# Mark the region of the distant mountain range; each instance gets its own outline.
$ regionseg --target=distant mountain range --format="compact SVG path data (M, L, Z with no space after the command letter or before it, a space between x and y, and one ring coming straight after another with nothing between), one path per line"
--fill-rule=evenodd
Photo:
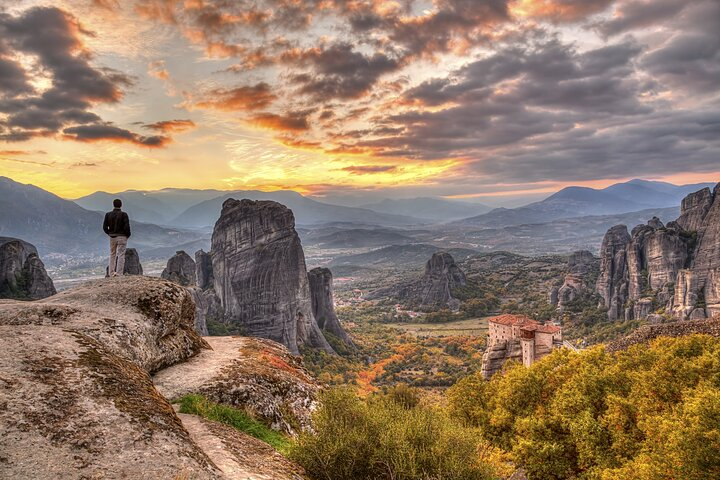
M229 198L259 200L273 200L286 206L292 210L298 225L315 225L333 222L361 223L379 225L410 225L423 222L416 218L385 214L362 208L348 207L327 204L305 197L297 192L280 190L271 192L251 191L241 191L227 192L219 197L207 200L189 208L171 222L174 226L198 228L213 225L219 216L223 202Z
M123 209L129 213L134 220L161 225L168 225L176 217L189 208L201 202L219 197L227 192L216 190L200 190L167 188L162 190L152 191L129 190L117 193L110 193L99 191L73 201L87 210L104 212L112 208L112 201L116 198L120 198L123 202Z
M419 218L439 222L446 222L452 220L464 218L489 212L492 208L486 205L481 204L450 200L440 198L420 197L419 198L399 199L385 199L379 202L362 205L362 207L373 211Z
M340 261L363 265L409 261L406 253L416 251L412 261L432 254L431 249L421 248L416 244L468 245L481 251L500 249L524 251L566 251L570 243L590 246L597 243L595 237L606 230L608 222L633 224L643 222L653 215L674 215L681 200L688 194L715 184L674 185L667 183L635 180L601 189L568 187L539 202L513 209L499 209L440 225L442 216L449 220L455 216L488 208L481 205L430 198L385 201L360 208L326 204L291 191L268 192L171 189L148 192L131 190L114 194L97 192L72 202L34 186L22 184L0 176L0 236L17 237L36 245L43 257L53 253L70 256L105 254L107 240L101 229L103 212L111 209L112 198L121 197L132 219L133 235L130 243L146 258L167 258L180 247L189 252L209 246L209 233L219 215L222 203L229 198L272 199L293 209L304 244L330 249L397 246Z
M688 194L706 187L713 187L714 183L705 183L679 186L668 183L635 179L628 182L615 184L603 189L596 189L585 187L567 187L541 201L514 209L498 208L484 214L456 221L455 225L496 228L505 226L542 223L560 219L579 217L590 215L611 215L632 212L654 208L675 207Z
M45 262L51 254L70 255L90 255L105 254L107 249L107 238L102 229L103 214L85 209L76 204L37 187L16 182L6 177L0 177L0 236L16 237L34 244L38 249ZM202 234L176 229L170 229L133 220L130 246L137 248L141 252L160 247L170 247L202 238Z
M340 206L323 203L304 196L294 191L282 190L267 192L253 190L247 191L243 190L235 191L164 189L159 191L128 191L111 194L104 192L97 192L75 200L77 204L91 210L106 211L114 198L121 198L124 203L124 209L133 218L162 225L185 228L211 228L219 217L222 203L229 198L259 200L274 200L292 209L298 225L314 225L335 222L364 223L378 225L408 225L421 223L427 220L407 216L384 213L362 208Z
M666 223L677 218L679 214L679 206L663 208L650 209L626 213L607 215L592 215L559 219L548 222L505 226L495 228L481 227L472 231L466 231L461 238L470 245L482 251L495 251L504 250L529 255L537 255L555 253L566 253L578 250L588 250L597 254L604 235L611 226L625 224L630 229L639 224L646 224L652 217L656 216Z

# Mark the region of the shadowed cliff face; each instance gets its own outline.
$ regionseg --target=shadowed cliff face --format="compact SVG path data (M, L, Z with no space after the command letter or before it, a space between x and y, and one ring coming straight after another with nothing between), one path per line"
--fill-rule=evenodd
M561 287L553 287L550 293L550 303L561 311L581 293L588 287L586 278L595 265L597 261L590 251L585 250L581 250L572 253L568 259L568 271Z
M225 315L225 321L239 326L247 335L267 338L283 344L296 354L302 345L332 352L332 349L323 336L313 317L307 273L303 250L295 228L292 211L279 203L268 201L235 200L229 199L223 205L221 215L215 226L212 238L212 261L215 291L221 302Z
M459 301L452 297L451 290L453 288L466 285L466 276L456 264L453 257L449 253L443 252L433 254L426 264L424 277L419 284L417 293L423 307L443 306L448 306L456 311L459 307Z
M705 318L720 313L720 185L712 192L707 188L689 195L682 201L681 214L677 220L666 225L654 218L645 225L638 225L628 235L626 227L622 225L611 228L604 238L601 253L601 269L596 291L603 297L610 320L640 318L646 317L661 308L678 318Z
M2 237L0 241L0 298L10 298L32 300L42 299L54 295L56 291L53 283L46 271L44 265L38 256L36 248L27 242L17 239Z
M337 337L348 346L352 346L353 344L349 336L341 326L335 311L334 306L333 289L332 285L333 279L332 272L328 269L319 267L309 271L308 275L310 287L313 313L318 325L321 330L328 332Z
M194 260L184 251L177 251L175 255L169 259L166 267L161 274L161 278L175 282L183 286L188 286L196 284L196 265Z
M449 308L453 310L458 310L460 306L460 301L452 296L452 289L466 285L467 281L464 273L457 265L452 255L446 252L437 252L432 254L431 258L426 262L424 275L417 280L376 290L367 295L366 299L395 298L413 307L424 309Z

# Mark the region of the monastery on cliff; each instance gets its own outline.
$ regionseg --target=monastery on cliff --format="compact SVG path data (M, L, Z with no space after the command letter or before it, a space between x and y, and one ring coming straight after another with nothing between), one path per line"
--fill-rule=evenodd
M562 346L562 332L561 327L553 325L545 325L524 315L504 314L488 319L489 328L487 345L489 349L497 344L503 343L507 345L519 343L522 351L522 363L526 366L530 366L536 361L550 353L553 348L558 348Z

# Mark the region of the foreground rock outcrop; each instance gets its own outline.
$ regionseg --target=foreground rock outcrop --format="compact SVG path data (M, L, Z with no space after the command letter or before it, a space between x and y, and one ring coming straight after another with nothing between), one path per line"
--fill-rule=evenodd
M48 275L35 247L30 243L14 238L0 237L0 298L8 298L34 300L45 298L55 294L56 290L52 281Z
M196 265L194 260L184 251L181 250L176 252L176 254L168 260L167 265L161 274L161 278L177 283L183 286L196 285Z
M328 332L339 339L348 346L353 346L353 342L341 325L336 314L334 306L333 288L332 284L333 280L332 272L327 268L318 267L309 271L308 274L311 297L313 315L320 329L324 332Z
M329 352L333 351L322 334L313 316L304 253L295 226L294 216L290 209L276 202L228 199L224 202L220 217L216 223L212 237L212 267L215 292L220 300L224 313L224 321L237 327L250 336L266 338L282 343L294 354L298 354L301 346L321 349Z
M98 281L58 294L45 301L0 303L0 406L0 449L3 459L0 463L0 478L106 478L109 471L117 478L175 478L180 475L191 475L194 479L219 478L220 474L207 457L191 440L168 402L153 387L148 373L189 358L208 346L194 332L192 324L193 305L188 293L181 288L160 280L141 277L125 277Z
M713 192L706 188L687 196L682 202L680 218L665 225L656 218L651 219L647 225L639 225L629 233L623 224L610 229L605 236L600 252L601 262L596 291L602 298L610 320L641 318L661 313L681 319L704 318L720 313L720 204L720 183Z
M634 345L643 344L647 344L656 338L661 337L677 337L695 334L702 334L720 337L720 317L715 318L691 321L684 321L653 325L645 325L641 326L625 337L615 340L606 345L605 350L612 352L624 350Z
M173 399L192 393L201 394L213 401L243 409L268 422L274 429L293 434L310 427L310 418L312 411L317 405L317 395L321 387L307 372L298 358L294 356L282 345L265 339L245 337L207 337L207 341L213 349L202 352L188 361L160 371L153 378L155 385L165 397Z
M458 310L461 302L452 296L452 289L467 285L467 280L464 273L455 262L454 258L447 252L437 252L426 262L424 274L420 279L392 287L383 288L370 293L367 298L372 300L386 297L395 298L411 307L426 310L433 310L441 308L448 308L452 310Z
M203 393L215 401L248 409L286 431L306 426L319 387L283 346L267 340L213 337L215 352L194 330L194 305L187 289L173 283L151 277L129 276L94 281L44 300L32 302L0 300L0 478L44 479L49 478L78 479L98 478L297 479L303 471L265 446L230 428L187 415L177 415L168 399L176 394L153 384L151 373L181 382L184 393ZM209 358L199 369L172 370Z

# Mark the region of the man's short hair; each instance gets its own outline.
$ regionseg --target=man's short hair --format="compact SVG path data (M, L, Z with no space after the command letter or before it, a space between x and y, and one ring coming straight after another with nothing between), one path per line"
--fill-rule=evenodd
M122 206L122 201L119 199L115 199L113 202L114 209L115 208L121 208Z

